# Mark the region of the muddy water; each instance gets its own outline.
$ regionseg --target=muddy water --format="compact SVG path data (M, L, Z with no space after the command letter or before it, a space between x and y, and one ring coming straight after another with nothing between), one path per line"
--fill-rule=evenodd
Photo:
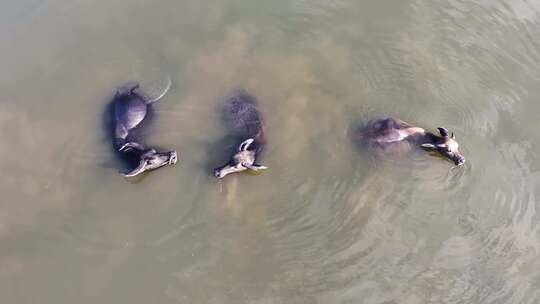
M3 143L0 147L0 303L428 303L540 303L539 159L540 5L535 1L366 0L358 1L288 0L126 1L8 0L0 2L0 124ZM103 109L117 86L129 81L139 81L149 94L158 94L169 76L173 83L170 93L156 105L157 118L149 131L148 143L179 151L179 164L154 172L136 183L126 182L120 175L102 126ZM462 168L452 169L452 163L418 152L402 160L380 160L354 148L349 139L350 128L378 116L394 116L429 129L443 125L455 133L469 162ZM271 169L259 176L237 175L218 182L209 172L227 157L220 152L234 143L221 141L225 133L216 110L221 98L239 86L257 96L266 119L268 148L262 162Z

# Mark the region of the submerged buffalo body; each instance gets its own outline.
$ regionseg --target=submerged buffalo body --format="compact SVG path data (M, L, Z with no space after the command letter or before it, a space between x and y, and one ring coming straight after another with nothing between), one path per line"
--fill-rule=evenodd
M458 166L463 165L466 161L464 156L459 151L459 145L456 140L454 134L450 134L447 129L440 127L438 129L440 136L427 131L422 128L416 127L398 119L390 118L372 120L363 128L355 134L355 139L362 144L372 148L380 149L384 152L393 153L400 153L405 152L415 147L421 147L430 151L435 151L444 157L453 162Z
M147 118L148 117L150 104L158 100L150 100L138 91L140 85L135 85L118 90L112 101L113 141L114 149L126 160L134 167L130 172L123 174L127 177L133 177L147 171L159 168L168 164L175 164L177 161L177 155L176 151L158 152L154 149L145 147L139 140L136 135Z
M257 157L262 151L266 143L264 132L264 125L261 113L258 109L256 99L245 91L238 91L225 101L222 110L223 118L230 134L237 139L239 143L235 153L228 163L214 170L214 175L219 178L223 178L228 174L250 170L257 171L266 169L267 167L256 164Z

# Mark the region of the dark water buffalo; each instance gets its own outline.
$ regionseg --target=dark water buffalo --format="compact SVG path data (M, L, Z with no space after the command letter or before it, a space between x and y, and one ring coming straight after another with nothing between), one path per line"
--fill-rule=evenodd
M247 170L258 171L266 169L268 167L256 164L257 157L262 151L266 143L264 133L264 126L261 114L257 107L257 103L255 98L243 90L239 90L226 100L222 109L223 118L228 129L232 136L239 142L237 150L228 163L214 170L214 175L218 178L224 178L226 175Z
M152 148L148 148L139 142L140 131L150 112L150 107L152 103L163 97L166 91L157 98L151 100L139 91L139 85L135 84L118 90L111 102L113 143L114 148L120 155L123 159L131 165L132 170L123 174L126 177L134 177L144 172L162 167L168 164L175 164L177 161L177 151L159 152Z
M416 127L398 119L390 118L372 120L364 127L355 133L354 139L360 141L361 144L390 153L400 153L405 152L415 147L421 147L429 151L435 151L449 160L455 163L459 167L465 163L465 158L459 151L459 145L455 139L454 133L450 134L447 129L440 127L438 129L440 136L427 131L422 128Z

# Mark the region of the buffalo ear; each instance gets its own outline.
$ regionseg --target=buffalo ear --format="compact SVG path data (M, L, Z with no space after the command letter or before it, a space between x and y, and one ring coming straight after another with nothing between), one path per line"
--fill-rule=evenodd
M449 132L446 128L440 127L438 128L437 128L439 132L441 135L442 136L446 138L447 137L449 137Z
M436 146L432 144L428 143L424 143L426 144L421 144L422 149L423 148L430 149L436 149Z
M452 131L451 138L455 140L455 138L456 138L454 133Z

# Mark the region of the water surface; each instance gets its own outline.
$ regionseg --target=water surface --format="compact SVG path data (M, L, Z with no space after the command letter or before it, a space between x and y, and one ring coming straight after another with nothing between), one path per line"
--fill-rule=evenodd
M0 0L0 128L4 141L0 148L0 194L0 303L236 303L540 303L539 169L540 2L520 0L482 1L435 0L286 0L126 1ZM115 88L128 81L139 81L150 94L158 94L169 76L173 83L170 93L156 105L157 118L150 131L149 144L179 150L179 165L162 169L133 184L121 178L101 124L102 113ZM375 159L350 144L350 127L380 116L393 116L432 130L441 125L455 132L468 161L464 168L452 169L451 163L418 152L401 161ZM266 119L268 146L263 163L271 168L259 176L235 175L218 182L208 170L226 158L218 144L225 134L216 109L223 97L239 86L257 96Z

